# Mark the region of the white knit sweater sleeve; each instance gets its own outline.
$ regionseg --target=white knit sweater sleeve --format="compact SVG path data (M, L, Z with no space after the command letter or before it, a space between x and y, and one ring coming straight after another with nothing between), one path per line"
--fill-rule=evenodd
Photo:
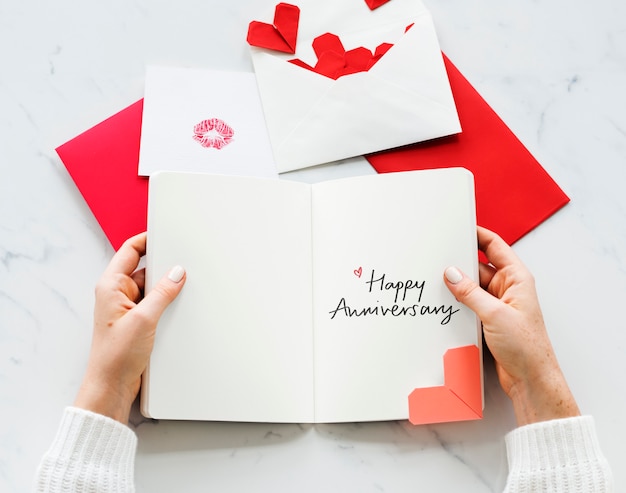
M613 492L613 480L610 467L600 448L592 416L577 417L547 421L520 427L507 434L506 440L509 468L509 474L504 493L555 492L581 493L602 492Z
M588 492L608 493L613 491L613 480L610 468L600 449L592 417L585 416L537 423L518 428L505 436L510 470L504 493L559 492L577 493ZM137 439L135 434L126 426L114 420L82 409L70 407L66 409L54 441L44 456L37 472L35 486L36 492L57 493L81 492L90 493L105 493L134 492L134 468Z
M136 435L125 425L107 417L77 408L69 407L65 410L55 438L49 449L43 457L36 474L35 491L55 493L83 492L87 493L122 492L134 492L134 468L137 443Z

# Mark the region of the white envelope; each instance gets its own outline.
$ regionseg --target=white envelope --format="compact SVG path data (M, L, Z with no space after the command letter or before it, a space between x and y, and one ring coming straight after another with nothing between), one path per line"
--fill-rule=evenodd
M362 0L304 0L296 3L301 9L298 37L295 56L251 46L252 58L275 161L280 173L461 132L461 128L431 16L419 0L392 0L372 12ZM339 35L347 51L362 45L373 51L382 42L393 43L393 47L368 71L344 76L334 80L288 62L296 57L312 66L317 62L311 45L314 38L327 32ZM272 20L273 13L268 13L262 21ZM411 23L412 28L404 32Z

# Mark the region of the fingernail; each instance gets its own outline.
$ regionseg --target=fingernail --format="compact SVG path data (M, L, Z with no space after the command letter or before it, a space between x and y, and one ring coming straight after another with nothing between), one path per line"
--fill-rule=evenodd
M172 281L176 283L180 282L182 279L185 273L185 271L182 267L177 265L170 270L167 277Z
M455 267L449 267L445 270L444 274L446 278L449 282L453 284L457 284L459 282L463 279L463 275L460 270Z

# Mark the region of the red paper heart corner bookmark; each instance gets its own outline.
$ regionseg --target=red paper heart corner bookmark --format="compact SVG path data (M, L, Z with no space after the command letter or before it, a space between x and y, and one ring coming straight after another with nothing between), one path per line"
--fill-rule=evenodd
M474 345L460 347L452 348L446 351L443 358L444 372L444 382L443 386L416 388L409 396L409 420L413 425L482 419L482 395L480 355L478 347Z
M280 3L276 5L274 19L272 24L256 21L250 22L248 30L247 42L252 46L274 50L293 54L296 50L296 45L298 30L300 10L297 6L285 3Z

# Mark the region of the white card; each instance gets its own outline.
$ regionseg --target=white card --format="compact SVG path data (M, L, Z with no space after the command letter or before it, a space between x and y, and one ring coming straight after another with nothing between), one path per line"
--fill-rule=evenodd
M182 173L157 173L150 180L146 291L182 258L188 275L185 287L161 318L150 361L142 381L142 413L157 419L179 419L262 422L340 422L405 419L410 416L409 396L416 391L445 385L444 355L451 349L475 348L477 358L460 370L472 380L464 394L472 397L472 407L462 403L460 414L448 400L428 401L438 410L421 423L477 418L481 414L482 396L480 361L481 332L475 314L454 299L441 278L446 265L455 265L477 279L477 252L473 178L467 170L450 168L345 178L310 185L291 181ZM459 400L458 394L452 395L453 405ZM415 413L426 408L421 401Z
M148 176L157 171L181 171L277 178L277 174L254 73L217 71L189 68L149 66L146 75L139 166L139 175Z

